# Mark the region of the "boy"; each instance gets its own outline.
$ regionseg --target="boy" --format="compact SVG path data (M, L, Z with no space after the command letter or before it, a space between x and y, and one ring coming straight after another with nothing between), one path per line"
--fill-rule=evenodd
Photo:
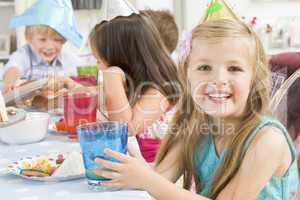
M83 40L81 35L77 31L74 23L73 8L70 0L38 0L34 5L19 16L13 17L9 25L14 28L22 26L26 26L25 33L25 37L28 43L11 55L9 61L6 65L3 79L4 81L4 93L7 93L11 91L17 86L20 79L33 80L37 80L48 76L57 74L64 75L72 75L76 73L76 66L82 64L78 57L62 50L63 45L68 40L78 47L82 45Z
M179 35L179 31L174 17L169 11L165 10L155 10L148 9L140 11L140 13L149 17L150 17L159 32L162 39L165 45L171 54L173 53L177 46Z

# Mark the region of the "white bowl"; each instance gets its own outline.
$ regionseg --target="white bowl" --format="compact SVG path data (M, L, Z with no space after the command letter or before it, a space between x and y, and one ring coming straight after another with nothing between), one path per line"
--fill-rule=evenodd
M37 112L28 112L26 116L26 119L13 125L7 127L1 128L0 129L0 138L4 143L11 144L23 144L37 142L45 138L46 134L47 134L50 117L51 116L47 113Z

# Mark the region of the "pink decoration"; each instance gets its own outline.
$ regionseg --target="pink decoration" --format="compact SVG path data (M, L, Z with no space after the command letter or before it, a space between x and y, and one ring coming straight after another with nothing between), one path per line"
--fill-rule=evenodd
M188 32L183 35L183 39L180 45L179 52L179 62L184 62L185 60L188 56L191 50L192 33L193 32Z

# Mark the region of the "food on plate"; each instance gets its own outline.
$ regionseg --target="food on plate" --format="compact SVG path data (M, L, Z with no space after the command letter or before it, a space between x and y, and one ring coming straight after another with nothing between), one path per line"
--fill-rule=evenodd
M53 157L42 156L35 160L34 161L30 160L24 160L20 161L21 172L19 173L23 175L23 176L32 177L61 177L74 176L84 174L84 168L81 153L75 151L65 155L61 154L59 154Z
M43 172L35 170L32 170L26 169L22 171L22 175L30 177L32 176L39 177L46 177L50 175Z
M68 157L63 162L60 166L60 167L55 170L52 176L57 177L74 176L72 175L84 174L85 170L83 165L83 161L81 153L77 152L73 152L68 155Z
M64 159L66 159L61 155L57 155L57 158L53 159L54 158L41 157L36 160L33 162L31 162L27 160L22 161L21 163L22 171L22 175L29 176L51 176L58 167L62 164Z
M61 107L62 107L62 101L63 103L62 97L63 99L63 94L68 90L64 89L60 89L62 90L54 91L56 92L49 90L42 90L39 95L34 96L31 102L31 107L32 107L39 110L45 111L55 109Z
M67 132L67 129L66 124L64 119L60 119L59 121L55 122L55 125L56 131L61 132Z

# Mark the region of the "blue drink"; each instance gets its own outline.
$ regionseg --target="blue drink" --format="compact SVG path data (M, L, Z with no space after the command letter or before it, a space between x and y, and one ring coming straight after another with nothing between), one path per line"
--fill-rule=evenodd
M78 127L77 130L78 134L83 157L86 174L88 181L89 188L96 191L109 191L118 190L118 188L114 188L101 186L101 183L110 180L97 175L93 172L97 169L104 169L98 164L94 162L96 157L115 162L119 162L118 161L104 154L103 149L108 148L121 153L126 154L127 150L128 131L128 127L127 123L117 122L94 122L96 123L85 124Z

